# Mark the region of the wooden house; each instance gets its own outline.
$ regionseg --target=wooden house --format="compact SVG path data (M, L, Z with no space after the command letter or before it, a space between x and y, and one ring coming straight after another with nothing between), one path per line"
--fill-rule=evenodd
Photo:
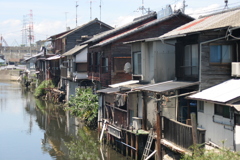
M125 106L126 121L127 126L132 126L133 129L149 131L150 127L156 129L157 139L156 137L157 147L161 143L176 151L179 148L186 149L193 144L191 138L186 141L188 137L192 136L188 134L192 127L183 123L191 124L190 113L193 112L197 113L197 101L193 99L185 99L186 96L218 84L231 78L231 75L238 77L237 71L239 67L239 39L240 35L239 22L240 11L238 8L206 16L185 24L159 37L129 41L124 44L132 44L131 54L132 58L130 68L132 71L132 77L133 81L137 79L142 86L136 86L132 88L124 84L114 88L108 88L106 90L99 90L100 93L104 92L100 103L102 111L105 108L112 108L110 116L116 113L114 123L117 117L122 117L114 110L118 110L116 106L112 106L107 103L105 99L110 100L109 95L117 97L117 93L125 94L127 100ZM205 129L198 129L199 135L198 143L205 143ZM164 128L164 138L160 143L161 135L158 131L162 131L161 126ZM172 135L173 129L178 129L177 136L183 139L173 138L177 135ZM118 129L119 119L117 124L109 123ZM103 117L109 114L102 112ZM136 121L140 121L139 125L136 126ZM236 72L231 73L231 69ZM128 91L123 91L128 87ZM162 126L161 119L164 121ZM178 130L180 127L182 131Z
M170 16L163 18L157 18L157 14L155 12L136 19L132 22L128 24L110 31L100 34L85 42L89 44L88 60L88 64L89 70L88 75L89 79L95 80L99 87L98 88L104 87L108 87L108 85L118 83L132 79L132 75L124 72L124 68L125 64L131 62L131 46L127 44L123 44L123 42L136 40L146 38L155 37L163 34L194 19L181 13L175 13Z
M53 53L58 54L62 54L68 51L73 48L77 45L88 39L94 35L105 31L113 29L112 27L100 21L97 18L87 23L77 27L71 30L68 30L64 32L54 35L48 38L48 40L52 42L52 47Z
M70 95L74 95L75 93L75 89L79 87L87 87L92 86L92 81L88 79L87 70L87 55L88 49L87 45L83 45L79 46L76 46L72 49L62 54L63 59L61 69L61 77L62 81L61 82L63 86L66 86L66 99L68 102Z

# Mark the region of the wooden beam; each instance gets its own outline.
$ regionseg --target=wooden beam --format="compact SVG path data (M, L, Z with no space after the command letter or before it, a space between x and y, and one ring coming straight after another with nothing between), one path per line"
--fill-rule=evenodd
M161 150L162 150L161 144L162 134L162 128L161 124L162 126L161 115L161 107L162 101L158 101L156 107L157 111L156 115L157 119L157 124L156 128L157 136L157 158L158 160L162 160L162 154ZM162 97L160 95L156 95L157 100L158 99Z

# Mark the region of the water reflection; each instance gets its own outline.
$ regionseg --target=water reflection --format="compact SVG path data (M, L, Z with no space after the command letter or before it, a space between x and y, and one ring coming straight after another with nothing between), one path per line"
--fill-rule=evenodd
M43 160L53 159L60 160L79 159L87 160L85 159L94 160L122 160L127 158L125 157L105 145L99 145L98 140L97 131L93 131L89 129L75 117L70 116L68 112L64 112L61 106L56 105L39 100L34 98L32 93L21 88L20 84L15 82L0 82L0 155L0 159L7 160L13 159L24 160Z

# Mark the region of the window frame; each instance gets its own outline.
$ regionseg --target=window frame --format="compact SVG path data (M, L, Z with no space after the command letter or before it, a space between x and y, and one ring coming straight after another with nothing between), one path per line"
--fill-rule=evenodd
M204 113L204 101L198 101L198 112L200 112Z
M198 76L199 74L199 46L196 42L195 44L189 44L184 46L184 50L183 65L184 72L183 72L185 76ZM195 72L194 67L196 67L196 71ZM196 66L194 66L194 63L196 63ZM189 71L186 70L189 69ZM195 56L195 60L194 58ZM197 48L194 48L195 47ZM190 64L187 64L188 63ZM187 73L188 72L190 73Z
M231 63L232 61L233 63L234 55L234 44L228 43L211 43L209 46L209 64L212 65L227 65ZM212 56L212 47L214 46L219 46L221 47L220 50L221 53L219 54L221 54L219 58L220 58L219 61L220 62L213 62L212 58L211 60ZM223 60L224 55L223 57L223 52L222 50L223 46L230 46L230 55L227 55L230 57L229 62L225 62L223 61L224 59ZM215 55L218 56L220 55Z
M222 116L222 117L230 119L231 118L230 114L231 116L230 107L229 106L217 104L214 104L214 115Z
M136 51L132 53L133 55L133 61L132 59L133 65L133 75L142 75L142 55L141 51ZM140 60L139 58L140 56Z
M87 72L87 62L77 62L75 63L76 67L76 72L78 73ZM79 65L85 65L85 70L83 70L79 71L78 68ZM80 68L81 68L81 67L80 66Z
M101 66L102 70L102 73L108 73L109 71L109 67L108 69L109 65L109 58L107 57L102 57L102 68Z

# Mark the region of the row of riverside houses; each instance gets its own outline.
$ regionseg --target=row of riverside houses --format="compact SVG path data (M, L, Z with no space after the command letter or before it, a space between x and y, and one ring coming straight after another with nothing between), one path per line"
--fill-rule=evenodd
M182 153L186 153L193 142L191 126L185 124L191 124L190 115L193 112L197 114L197 143L220 148L225 147L235 151L240 151L239 124L240 111L239 106L240 90L239 86L240 82L239 78L239 71L240 17L240 8L224 11L196 19L156 38L146 38L134 40L125 40L124 44L131 44L131 66L126 66L132 68L132 80L108 86L111 88L102 89L97 91L100 95L99 121L103 123L107 120L108 128L107 135L109 142L113 139L126 147L125 154L129 155L137 159L143 154L144 159L147 155L144 149L144 134L152 128L155 132L155 142L150 150L156 150L158 157L162 155L161 150L167 151L170 149Z
M42 52L27 60L29 68L29 72L33 71L41 81L51 79L58 83L60 88L66 92L66 100L75 93L75 88L80 87L92 86L99 96L99 109L98 116L99 128L105 130L107 142L114 144L121 149L122 153L135 159L146 158L151 150L159 160L165 150L168 154L169 150L182 154L188 152L188 149L193 143L190 115L193 111L197 116L197 143L204 144L208 146L222 147L222 141L226 140L223 146L235 151L240 151L239 125L240 121L240 109L238 105L240 96L239 87L240 82L237 78L240 74L239 68L240 20L240 8L235 8L203 17L196 20L178 11L164 17L159 17L154 11L149 14L135 19L130 23L114 29L108 25L96 19L88 23L71 30L52 36L48 39L52 42L52 47L47 49L43 47Z

